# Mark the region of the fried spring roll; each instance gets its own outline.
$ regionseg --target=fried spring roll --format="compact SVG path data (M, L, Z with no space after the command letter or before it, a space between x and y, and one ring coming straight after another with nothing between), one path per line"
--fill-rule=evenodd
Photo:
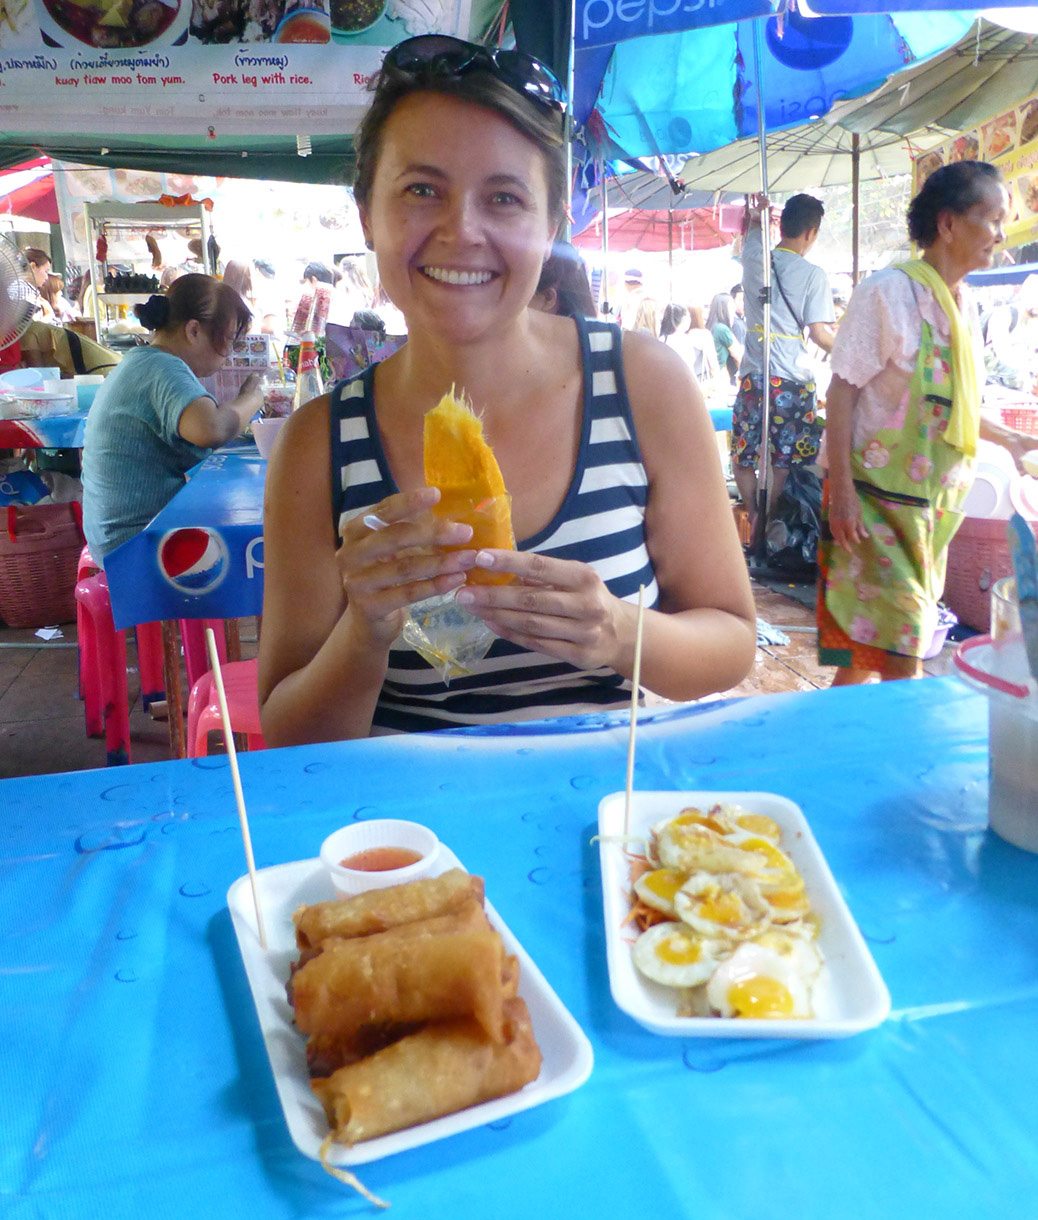
M430 1025L365 1059L337 1071L329 1078L310 1082L323 1106L335 1141L350 1144L425 1122L518 1090L538 1076L541 1060L525 1003L517 997L506 1002L506 1042L492 1043L474 1020L462 1019Z
M330 937L349 938L374 934L399 925L449 914L469 901L483 902L484 890L483 879L453 868L439 876L379 890L371 890L346 899L301 906L293 915L298 947L302 950L314 949Z
M325 942L321 953L293 975L296 1024L303 1033L350 1037L366 1025L442 1020L462 1016L473 1016L493 1041L502 1041L504 991L502 985L504 951L500 935L487 927L460 930L427 937L374 936Z
M340 1068L356 1062L398 1041L403 1037L417 1032L422 1026L416 1022L406 1024L366 1025L350 1035L311 1035L307 1042L306 1053L308 1072L311 1077L328 1077Z

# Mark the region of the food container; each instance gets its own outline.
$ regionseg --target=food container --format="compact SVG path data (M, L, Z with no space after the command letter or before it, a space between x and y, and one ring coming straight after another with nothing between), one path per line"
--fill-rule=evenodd
M316 8L299 8L284 16L275 31L272 42L285 44L310 43L322 44L330 42L331 34L329 16L327 12Z
M334 41L344 41L371 28L380 20L387 6L387 0L330 0L330 10L332 37Z
M989 826L1006 841L1025 850L1038 853L1038 684L1030 675L1015 596L1015 584L1002 579L996 584L992 599L993 630L999 635L979 636L963 642L955 652L956 670L970 685L988 695L990 768L989 773Z
M281 382L265 382L263 386L263 393L264 411L269 416L285 417L291 414L294 401L295 389L294 385Z
M419 824L401 819L376 819L348 824L325 838L320 851L320 859L333 884L340 893L349 895L417 880L432 873L439 851L439 842L434 832ZM356 860L363 853L376 853L386 849L418 853L420 858L401 867L380 868L343 866L342 860Z
M252 421L252 431L260 456L265 459L269 458L276 438L280 430L286 421L284 417L273 417L271 418L258 418Z
M77 406L78 411L88 411L92 405L95 396L100 386L105 380L104 375L92 374L83 374L74 376L74 384L76 388Z

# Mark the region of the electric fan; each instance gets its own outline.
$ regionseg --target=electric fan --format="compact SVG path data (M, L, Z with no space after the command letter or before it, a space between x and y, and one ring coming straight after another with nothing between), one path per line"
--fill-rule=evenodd
M0 351L9 347L23 336L31 323L39 300L39 293L32 280L30 265L24 255L11 240L4 236L0 236Z

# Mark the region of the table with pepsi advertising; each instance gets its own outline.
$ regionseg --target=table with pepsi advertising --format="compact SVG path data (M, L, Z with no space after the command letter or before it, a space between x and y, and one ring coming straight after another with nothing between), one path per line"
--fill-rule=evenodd
M892 1012L879 1026L839 1041L668 1037L645 1030L615 1005L609 987L597 825L599 800L624 788L628 728L623 714L259 751L239 758L258 869L314 858L325 835L351 820L400 815L429 825L469 871L485 877L487 897L591 1041L595 1064L581 1087L529 1110L357 1167L358 1177L400 1216L434 1220L527 1220L534 1217L666 1217L672 1220L893 1220L976 1220L1033 1214L1037 1181L1038 860L987 831L987 711L984 698L951 677L738 700L645 713L638 737L635 790L774 791L800 806L891 994ZM0 781L0 1210L5 1220L329 1219L379 1214L296 1149L287 1130L227 904L227 889L246 872L226 756Z
M110 553L105 562L116 628L154 621L185 619L228 619L261 614L263 583L262 513L266 463L249 440L217 450L196 467L181 490L141 532Z

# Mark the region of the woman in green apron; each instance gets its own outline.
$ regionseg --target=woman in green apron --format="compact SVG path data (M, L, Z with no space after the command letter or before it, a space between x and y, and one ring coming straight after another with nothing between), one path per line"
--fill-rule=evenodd
M978 439L982 436L1008 448L1017 460L1034 442L980 416L983 362L977 313L963 281L968 272L989 266L1002 237L1010 199L996 167L979 161L946 165L931 175L909 207L908 230L922 257L875 273L857 289L842 320L832 355L833 376L826 403L826 457L828 468L823 512L818 609L820 663L838 666L833 685L861 683L877 672L881 679L917 677L937 626L937 604L943 590L948 545L962 519L961 505L972 483Z

